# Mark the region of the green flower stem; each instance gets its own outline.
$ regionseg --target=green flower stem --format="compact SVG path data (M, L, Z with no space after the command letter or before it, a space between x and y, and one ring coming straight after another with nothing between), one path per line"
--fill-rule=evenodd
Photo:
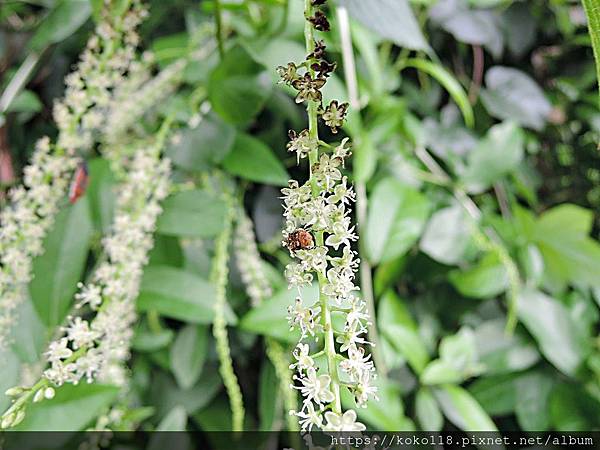
M328 282L320 271L318 274L319 292L319 299L321 307L321 323L323 328L328 371L331 378L331 389L334 395L333 407L333 412L341 414L341 408L340 385L336 361L336 350L330 308L329 310L328 298L322 291L322 287ZM309 125L309 137L319 142L318 129L318 113L317 115L318 104L313 101L307 100L308 105L307 110ZM317 147L309 153L310 176L313 198L318 197L320 193L315 179L312 175L312 167L319 162L319 152ZM315 46L312 24L306 20L305 27L305 36L307 53L313 53ZM305 18L311 17L313 13L311 0L305 0ZM315 233L316 246L324 246L323 230ZM314 78L314 72L309 66L309 73Z
M289 388L292 381L292 374L290 369L288 357L286 353L279 342L271 338L266 338L266 352L269 359L273 365L280 384L280 391L283 397L285 411L291 411L297 409L297 398L296 391ZM288 431L299 431L299 425L297 417L286 413L286 418Z
M218 49L221 60L224 55L224 40L223 36L222 15L222 10L220 0L215 0L215 13L216 33L216 37L218 45Z
M243 431L244 419L245 414L242 393L234 371L226 325L225 315L226 291L228 276L229 243L231 238L234 215L233 199L229 193L225 191L224 195L227 206L227 211L221 234L217 238L215 244L215 253L211 277L216 290L216 299L214 307L215 315L213 326L213 333L216 343L216 348L220 364L220 373L228 395L232 414L232 431Z

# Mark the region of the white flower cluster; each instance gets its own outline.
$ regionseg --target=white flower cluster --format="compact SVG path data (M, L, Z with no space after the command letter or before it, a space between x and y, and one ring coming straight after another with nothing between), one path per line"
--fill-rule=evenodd
M64 199L72 172L77 164L77 159L63 152L53 152L48 138L43 138L38 142L30 164L24 170L23 186L13 189L10 193L10 204L0 212L0 293L0 350L6 347L9 341L11 331L15 321L15 314L19 305L26 296L27 285L32 278L32 259L43 252L43 239L52 225L60 203Z
M310 284L316 274L320 282L320 298L313 303L305 306L300 296L289 309L289 320L292 328L300 328L302 335L301 342L309 336L317 336L324 331L333 331L336 343L326 351L336 353L343 378L337 372L337 364L332 370L336 373L319 375L308 344L300 342L294 352L297 386L304 398L302 410L296 413L303 429L310 429L314 426L331 431L359 431L365 428L363 424L356 422L356 413L350 410L345 413L330 411L334 396L332 389L332 377L340 386L346 386L353 394L359 407L366 406L367 398L376 396L376 389L372 383L375 376L374 364L359 344L369 344L365 339L369 317L365 309L367 305L356 296L358 289L353 282L358 265L355 252L351 248L351 242L357 239L349 215L350 211L347 207L355 198L353 190L340 170L349 151L345 140L330 154L323 153L313 167L310 180L302 186L292 180L288 188L283 189L286 225L284 237L292 255L298 260L286 266L286 275L291 288ZM290 246L290 240L300 230L323 236L324 243L306 247L294 248ZM345 315L345 324L342 330L324 330L332 325L330 319L324 321L324 314L329 315L332 309Z
M104 129L104 134L109 150L116 141L122 140L123 136L132 126L136 125L140 117L167 97L173 92L181 81L187 61L183 58L171 64L160 72L153 78L147 81L150 71L146 71L148 76L132 78L117 90L113 101L109 108L111 112L108 117ZM148 60L152 57L147 53L143 57Z
M258 306L262 301L271 297L273 292L270 284L264 273L263 264L259 254L251 221L242 210L238 214L236 231L234 241L234 247L236 258L236 263L247 292L253 307Z
M0 350L7 346L16 318L17 308L26 296L26 287L32 276L32 259L43 252L42 243L52 224L61 203L66 197L70 180L79 160L78 153L92 145L94 134L100 131L107 115L106 107L110 102L112 93L131 68L138 39L135 28L146 14L139 0L135 0L123 17L111 17L110 2L106 2L104 13L107 18L99 23L94 34L89 40L75 71L66 77L66 89L64 99L54 105L54 117L59 131L56 144L52 145L47 137L38 142L30 164L24 170L24 184L10 193L10 205L0 213Z
M106 259L97 266L90 284L80 286L80 290L76 295L78 308L86 305L98 313L90 323L80 317L70 318L69 324L63 330L65 335L50 344L46 355L50 366L44 373L44 377L57 386L67 382L76 384L84 377L89 383L95 379L116 384L123 384L126 379L122 362L128 359L133 330L132 325L136 318L135 305L144 266L147 262L148 254L153 244L152 236L158 216L161 212L160 201L166 197L169 187L170 162L166 159L160 160L157 152L141 149L136 152L130 164L126 179L119 189L117 210L111 234L104 238L103 243Z
M139 40L136 28L147 15L147 10L142 7L140 0L133 0L129 10L121 17L115 17L108 2L102 13L108 17L98 23L94 35L89 39L76 70L66 77L66 87L64 99L54 104L54 119L60 131L57 143L59 147L69 149L87 149L93 144L95 134L104 127L105 122L110 115L108 109L114 94L130 73L134 74L143 68L136 58L136 50Z

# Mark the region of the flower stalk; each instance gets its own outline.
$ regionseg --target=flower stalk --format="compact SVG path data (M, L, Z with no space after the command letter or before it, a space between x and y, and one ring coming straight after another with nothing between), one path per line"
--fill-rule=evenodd
M223 228L216 240L214 257L211 278L216 290L216 299L214 309L215 315L213 323L213 333L216 343L216 348L220 364L220 373L228 395L232 414L232 431L243 431L245 410L241 390L233 368L233 363L230 352L229 340L226 327L225 309L226 301L226 291L228 278L229 244L231 239L234 216L235 212L232 195L227 191L228 187L224 187L223 197L227 208Z
M309 128L299 133L291 132L288 150L296 152L298 159L309 158L309 179L303 186L293 179L283 191L286 223L284 233L284 243L295 261L285 268L290 288L311 285L316 273L320 297L306 306L301 295L289 309L289 320L292 327L301 329L301 340L293 354L296 361L290 367L296 369L294 388L299 390L304 398L301 410L293 413L298 416L303 430L310 430L314 427L329 431L358 431L366 429L352 408L343 412L341 398L342 389L346 389L354 396L357 406L365 407L369 397L376 397L376 387L372 384L375 377L375 366L361 345L370 344L365 338L370 321L365 302L356 297L358 287L353 283L359 262L350 244L357 239L347 206L355 200L355 194L346 176L342 175L345 159L351 154L346 137L336 146L323 143L319 137L319 118L335 133L343 125L349 104L333 100L324 108L321 90L330 74L337 66L324 60L325 44L315 39L315 31L327 32L330 28L329 22L319 6L324 4L325 0L305 0L305 34L307 57L301 64L290 63L277 69L283 81L297 90L296 103L306 103ZM323 340L322 348L311 354L311 345L302 342L310 336L318 344ZM344 325L342 329L334 325L333 314L342 316ZM325 358L325 368L318 369L317 358Z

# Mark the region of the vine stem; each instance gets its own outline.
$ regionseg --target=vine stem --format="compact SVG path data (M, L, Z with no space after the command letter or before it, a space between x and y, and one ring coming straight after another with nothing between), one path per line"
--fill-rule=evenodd
M228 248L232 233L234 214L233 202L229 193L225 191L224 195L227 208L226 215L222 230L215 242L215 253L211 278L216 290L216 299L214 309L215 315L213 325L213 333L216 343L216 347L220 365L219 370L228 395L232 414L232 431L243 431L244 419L245 412L241 390L233 368L225 317L226 290L228 275L228 265L229 253Z
M221 4L220 0L215 0L215 12L216 34L219 54L221 59L223 59L224 53L223 31L222 20L222 11Z
M368 261L364 247L359 238L360 274L360 288L367 305L368 313L372 319L368 326L368 336L373 345L372 350L373 358L378 371L383 378L387 378L387 367L382 354L376 318L376 311L373 291L372 268ZM359 117L360 105L356 66L354 57L349 19L347 9L340 5L337 9L337 14L342 51L345 78L351 107L356 110ZM367 198L365 181L355 179L356 195L356 218L358 226L359 234L363 231L366 223L367 209Z
M327 281L322 273L318 271L319 295L319 300L321 308L321 321L324 331L325 349L328 371L331 378L331 389L334 395L333 407L332 407L334 413L341 414L341 407L340 384L337 368L335 342L331 314L328 302L328 297L322 292L322 288ZM317 142L319 141L318 128L318 117L317 110L318 106L316 102L307 99L307 111L309 123L309 136ZM314 198L318 197L320 193L315 179L312 175L312 167L318 163L319 157L318 146L309 153L310 176L312 193ZM304 28L307 54L313 53L315 46L312 24L307 19ZM305 0L304 14L306 19L313 15L313 9L311 0ZM316 246L323 246L324 242L323 231L319 231L315 233ZM314 77L314 72L308 63L308 69L311 76Z

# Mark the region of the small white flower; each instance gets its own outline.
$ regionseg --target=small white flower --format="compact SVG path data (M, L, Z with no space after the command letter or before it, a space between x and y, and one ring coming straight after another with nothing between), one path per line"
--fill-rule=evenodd
M307 369L305 377L296 377L300 382L303 385L295 389L299 389L308 402L311 400L319 404L327 404L333 401L335 397L329 388L331 381L330 375L317 375L316 370L312 367Z
M292 353L297 362L290 365L290 368L297 368L300 372L314 367L314 361L309 354L310 349L308 344L299 343Z
M53 362L59 361L63 359L69 358L72 354L72 350L67 347L68 343L68 339L64 338L59 340L51 342L48 349L46 353L48 361Z
M323 422L322 413L321 409L315 410L312 402L309 401L304 404L303 410L295 413L295 414L299 419L299 423L301 427L302 431L312 431L312 426L322 427Z
M355 410L347 410L342 415L329 411L325 413L325 418L327 422L323 429L326 431L363 431L366 429L365 425L359 422L356 422L357 416Z

